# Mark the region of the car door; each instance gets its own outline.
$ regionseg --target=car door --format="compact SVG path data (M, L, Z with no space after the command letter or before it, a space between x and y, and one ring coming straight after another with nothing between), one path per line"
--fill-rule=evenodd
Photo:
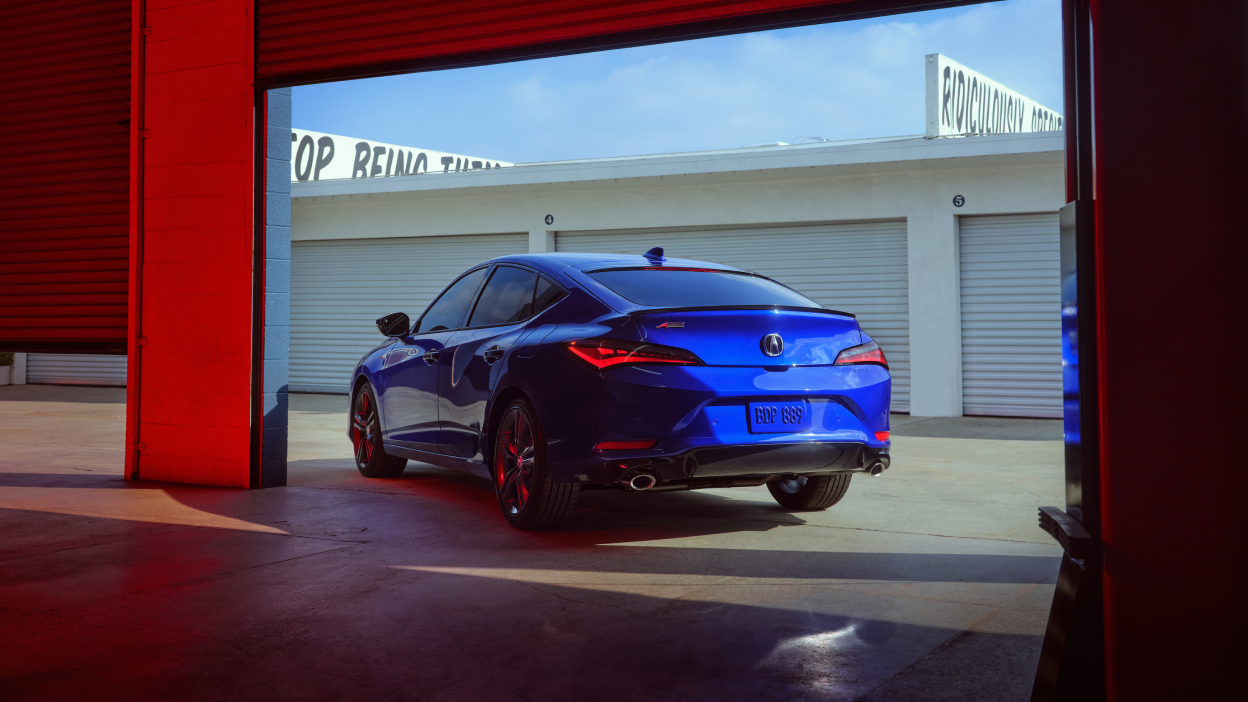
M410 448L438 452L441 441L438 411L438 382L447 342L461 326L470 305L487 274L487 266L466 273L444 291L415 324L409 335L400 337L386 354L381 372L383 388L380 404L385 425L384 437L386 441Z
M499 265L494 270L475 304L465 329L456 332L448 342L443 353L450 355L449 362L444 359L439 387L439 414L443 452L462 458L473 458L482 452L479 437L491 388L491 375L508 350L525 330L525 323L532 315L534 291L538 275L530 269L509 265Z

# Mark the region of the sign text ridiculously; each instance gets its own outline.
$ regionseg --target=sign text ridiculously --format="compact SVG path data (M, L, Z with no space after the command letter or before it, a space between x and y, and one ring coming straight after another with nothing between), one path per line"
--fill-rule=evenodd
M973 134L990 134L1059 131L1063 128L1063 118L1061 114L966 67L940 54L926 55L926 97L927 133L928 137Z

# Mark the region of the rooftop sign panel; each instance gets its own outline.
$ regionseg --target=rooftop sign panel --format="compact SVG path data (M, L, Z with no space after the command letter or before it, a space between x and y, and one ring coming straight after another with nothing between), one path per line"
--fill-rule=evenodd
M1061 114L941 54L926 55L926 112L928 137L982 134L994 134L1057 131L1062 130L1064 121Z
M291 182L369 178L493 169L515 165L511 163L464 155L370 141L338 135L295 129L292 133Z

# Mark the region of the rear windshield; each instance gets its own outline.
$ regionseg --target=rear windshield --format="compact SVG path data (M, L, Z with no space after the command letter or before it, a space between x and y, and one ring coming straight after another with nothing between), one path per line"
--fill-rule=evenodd
M779 306L792 306L822 309L821 305L790 289L766 278L754 275L702 269L608 269L588 273L592 278L626 299L639 305L659 307Z

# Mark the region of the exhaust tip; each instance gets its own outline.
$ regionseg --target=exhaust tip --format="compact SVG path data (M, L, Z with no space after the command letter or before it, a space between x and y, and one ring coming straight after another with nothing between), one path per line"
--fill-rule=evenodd
M879 477L883 473L884 469L884 465L881 461L877 461L872 463L868 469L869 472L872 477Z
M658 482L654 476L647 473L639 473L629 480L628 485L632 490L641 491L647 490L653 487Z

